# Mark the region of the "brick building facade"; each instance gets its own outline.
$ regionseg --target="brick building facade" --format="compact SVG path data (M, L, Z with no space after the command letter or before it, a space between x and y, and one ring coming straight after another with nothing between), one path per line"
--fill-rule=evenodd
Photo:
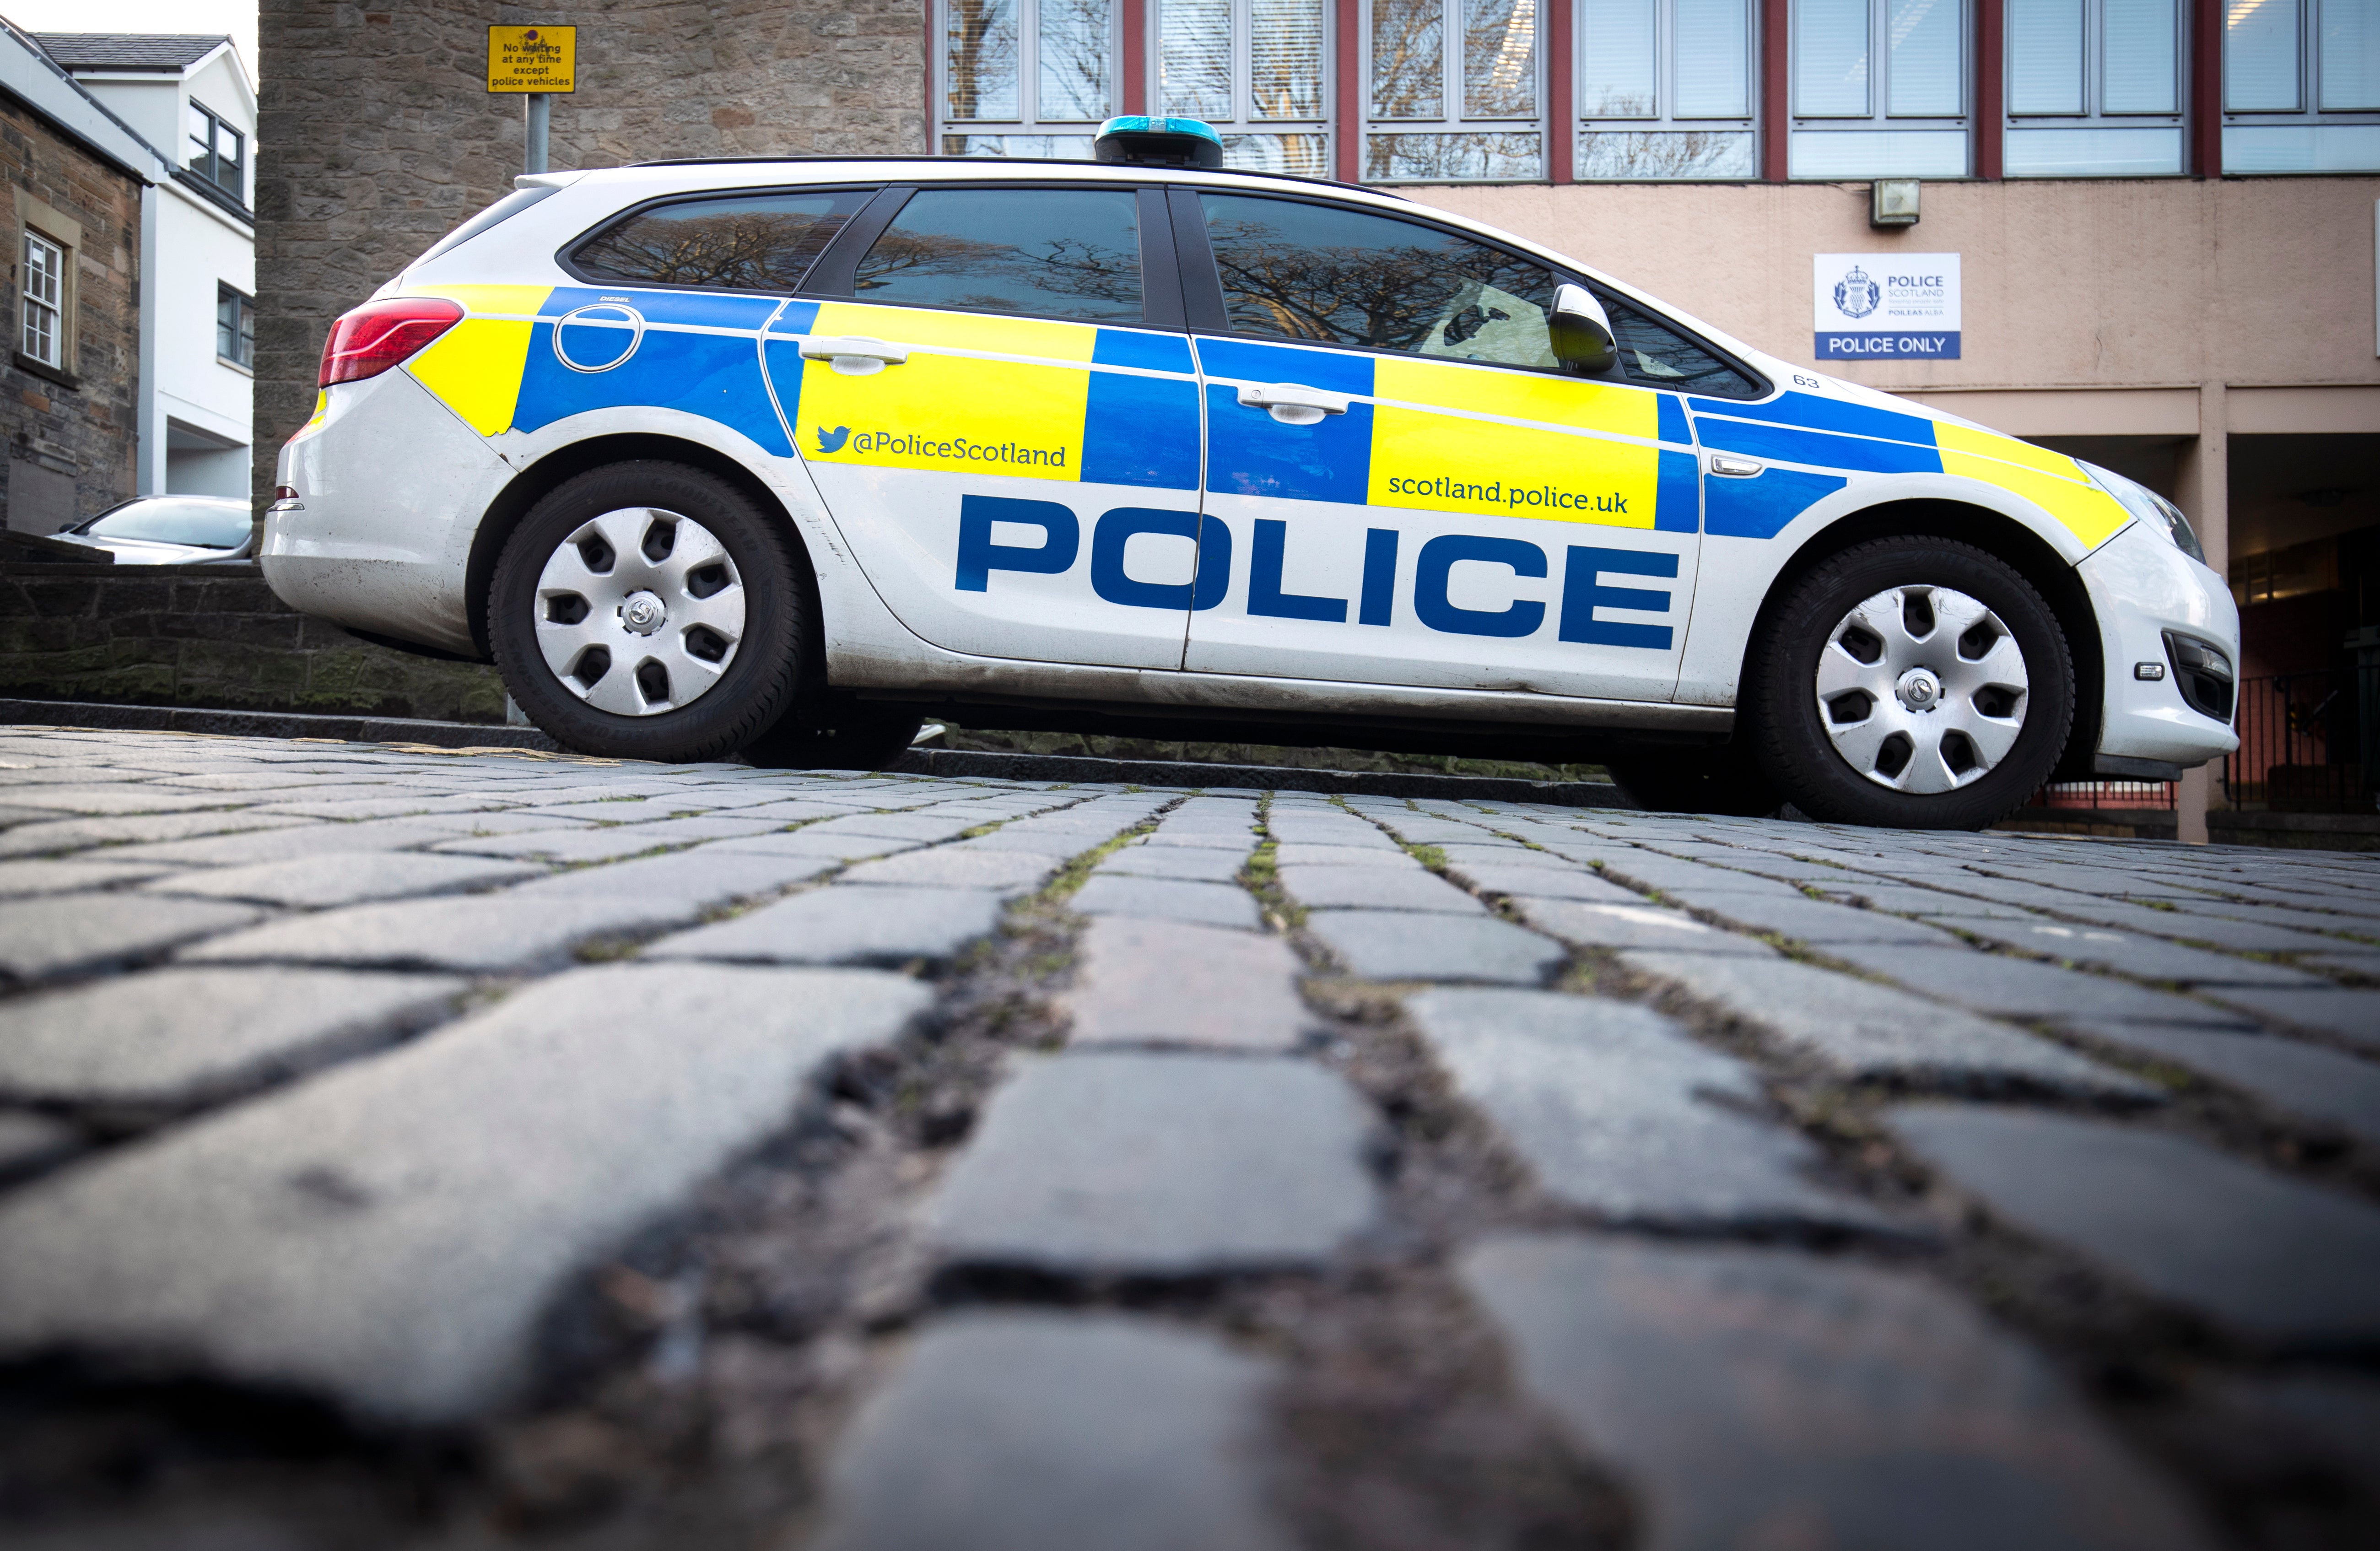
M0 506L14 530L46 533L134 493L140 339L139 272L142 180L72 137L14 93L0 92L0 175L12 192L0 215L9 228L8 345L0 355L0 431L7 452L0 463Z
M578 92L554 102L549 161L557 170L676 157L915 151L926 142L924 0L852 0L789 5L783 0L593 0L564 11L463 0L418 0L375 6L318 0L262 0L260 18L260 122L256 438L259 488L269 488L277 448L310 412L325 327L448 229L507 191L523 164L523 114L518 102L484 91L485 27L572 21L578 27Z

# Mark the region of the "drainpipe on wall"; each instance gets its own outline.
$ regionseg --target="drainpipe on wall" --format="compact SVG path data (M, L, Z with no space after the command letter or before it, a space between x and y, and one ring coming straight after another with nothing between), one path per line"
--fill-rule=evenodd
M160 494L165 491L165 432L158 408L158 231L162 212L162 191L156 184L144 182L140 194L138 297L139 318L138 382L136 395L136 495Z

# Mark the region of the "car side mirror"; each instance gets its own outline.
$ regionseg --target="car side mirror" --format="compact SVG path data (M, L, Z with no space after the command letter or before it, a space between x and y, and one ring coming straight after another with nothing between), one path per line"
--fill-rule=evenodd
M1618 364L1618 347L1610 320L1599 301L1583 285L1565 283L1558 287L1548 321L1550 345L1555 357L1567 368L1587 375L1604 375Z

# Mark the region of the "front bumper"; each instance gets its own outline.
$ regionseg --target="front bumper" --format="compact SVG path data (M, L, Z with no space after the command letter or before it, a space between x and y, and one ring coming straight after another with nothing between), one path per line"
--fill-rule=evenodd
M2096 753L2107 760L2195 767L2236 750L2240 741L2228 721L2208 716L2188 705L2171 663L2166 633L2212 644L2226 655L2236 675L2240 660L2239 612L2226 583L2212 570L2182 554L2164 537L2137 522L2086 557L2077 567L2098 620L2106 681L2101 733ZM2135 678L2136 664L2157 663L2163 675L2152 681Z
M482 439L401 368L361 382L336 385L328 392L323 407L279 454L277 482L299 492L293 503L279 503L267 515L261 560L264 578L282 600L299 611L354 627L474 656L466 581L472 543L481 518L512 473Z

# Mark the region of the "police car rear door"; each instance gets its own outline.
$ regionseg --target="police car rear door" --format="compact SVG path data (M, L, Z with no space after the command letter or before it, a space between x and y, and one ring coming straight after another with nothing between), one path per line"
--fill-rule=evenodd
M936 646L991 657L1178 670L1196 565L1199 411L1162 194L1128 181L1074 180L1064 184L1003 180L889 188L853 223L805 288L826 298L796 302L776 324L768 349L771 378L821 497L880 595L904 624Z
M1564 373L1550 351L1545 316L1560 276L1542 263L1436 224L1316 198L1180 188L1172 197L1186 300L1207 391L1206 552L1231 564L1227 588L1201 577L1184 661L1196 671L1655 700L1672 696L1700 550L1696 455L1681 398L1620 374L1595 380Z

